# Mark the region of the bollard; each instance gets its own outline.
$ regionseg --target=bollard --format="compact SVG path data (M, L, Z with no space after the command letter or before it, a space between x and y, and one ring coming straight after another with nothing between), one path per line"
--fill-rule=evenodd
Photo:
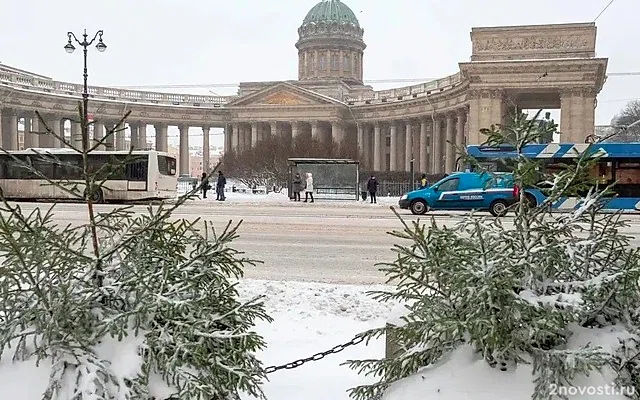
M401 346L398 342L396 338L394 338L392 334L389 333L389 328L385 335L385 359L393 358L401 354L403 350ZM387 323L386 326L388 328L395 327L397 326L393 324ZM387 375L386 378L390 378Z

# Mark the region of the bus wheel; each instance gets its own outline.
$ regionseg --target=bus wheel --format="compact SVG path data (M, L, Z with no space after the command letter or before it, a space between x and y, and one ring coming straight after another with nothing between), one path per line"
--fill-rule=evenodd
M490 205L489 212L495 217L501 217L505 215L506 215L507 210L508 206L506 202L502 200L496 200Z
M102 190L100 189L96 189L93 194L92 193L91 199L93 203L103 203L104 199ZM85 192L85 198L88 198L88 194L89 193Z
M411 203L410 209L413 215L421 215L426 213L428 209L428 207L426 203L422 200L415 200L415 201Z

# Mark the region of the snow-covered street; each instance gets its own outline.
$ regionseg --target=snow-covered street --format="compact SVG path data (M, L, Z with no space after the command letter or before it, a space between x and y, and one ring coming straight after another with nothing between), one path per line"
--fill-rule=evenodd
M247 268L245 277L253 279L319 282L351 284L382 284L386 281L374 264L389 261L395 256L390 250L396 240L387 232L402 229L402 224L388 207L397 206L398 198L380 198L378 204L360 201L318 201L312 204L291 202L282 194L252 195L229 193L226 202L217 202L213 199L202 199L191 201L176 210L172 216L192 220L198 217L212 222L217 229L223 229L230 219L236 222L242 221L235 244L238 249L244 251L248 257L263 261L254 267ZM61 223L82 223L87 220L84 205L67 203L56 205L55 220ZM465 213L453 211L426 214L420 218L427 221L433 216L438 224L451 225L461 220ZM640 216L630 215L625 217L629 223L623 232L633 236L636 245L640 236ZM33 203L18 203L26 211L48 205ZM406 210L397 210L407 222L418 219ZM100 205L95 208L103 212L118 207L113 205ZM133 210L146 213L146 206L134 206ZM507 216L503 220L510 225L511 217Z

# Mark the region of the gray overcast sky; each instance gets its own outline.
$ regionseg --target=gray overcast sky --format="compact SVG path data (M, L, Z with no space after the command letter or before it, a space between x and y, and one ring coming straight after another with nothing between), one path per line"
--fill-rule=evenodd
M232 83L244 81L285 80L297 78L297 54L294 45L297 39L297 30L307 12L317 0L88 0L2 0L3 21L0 25L0 62L64 81L81 82L82 53L66 54L62 48L66 42L66 32L70 30L80 34L85 26L90 34L103 28L108 49L104 54L91 49L89 61L90 85L147 85ZM592 21L610 0L397 0L393 1L345 0L355 13L365 31L365 79L438 78L457 72L457 63L468 59L471 53L470 28L476 26L585 22ZM597 56L609 57L608 72L640 72L640 53L636 52L640 37L637 16L640 12L640 0L616 0L598 20ZM640 97L640 76L609 77L599 97L596 124L608 124L612 116L630 100ZM232 94L235 89L213 88L218 94ZM373 86L377 89L410 84L397 83ZM206 89L195 92L207 93Z

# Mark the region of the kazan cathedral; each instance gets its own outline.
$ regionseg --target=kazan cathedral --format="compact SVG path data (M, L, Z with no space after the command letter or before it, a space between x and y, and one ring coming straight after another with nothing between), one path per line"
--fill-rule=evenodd
M456 146L480 143L480 129L504 121L511 111L519 109L559 109L561 138L565 142L581 142L594 131L596 98L606 79L607 58L596 58L596 25L592 23L490 27L471 28L472 53L468 62L459 62L457 70L440 79L400 88L377 91L363 82L366 56L365 32L353 11L341 0L321 0L307 13L297 31L298 80L271 82L242 82L236 96L211 96L139 91L90 86L90 110L95 122L92 137L101 138L106 128L113 128L124 110L132 111L126 122L128 136L123 131L109 139L108 148L147 147L146 131L151 124L155 129L155 149L167 151L167 126L178 126L180 134L179 173L189 173L189 128L203 129L203 165L209 165L209 133L211 128L223 128L225 133L225 148L240 153L255 146L271 135L338 143L348 139L357 144L361 161L374 171L409 171L413 159L419 171L436 174L455 171ZM61 146L50 138L29 134L30 130L37 131L34 109L40 110L49 125L63 131L65 121L71 121L71 140L78 135L79 125L74 119L83 85L63 82L0 64L1 146L6 149ZM22 137L18 133L18 122L29 128Z

